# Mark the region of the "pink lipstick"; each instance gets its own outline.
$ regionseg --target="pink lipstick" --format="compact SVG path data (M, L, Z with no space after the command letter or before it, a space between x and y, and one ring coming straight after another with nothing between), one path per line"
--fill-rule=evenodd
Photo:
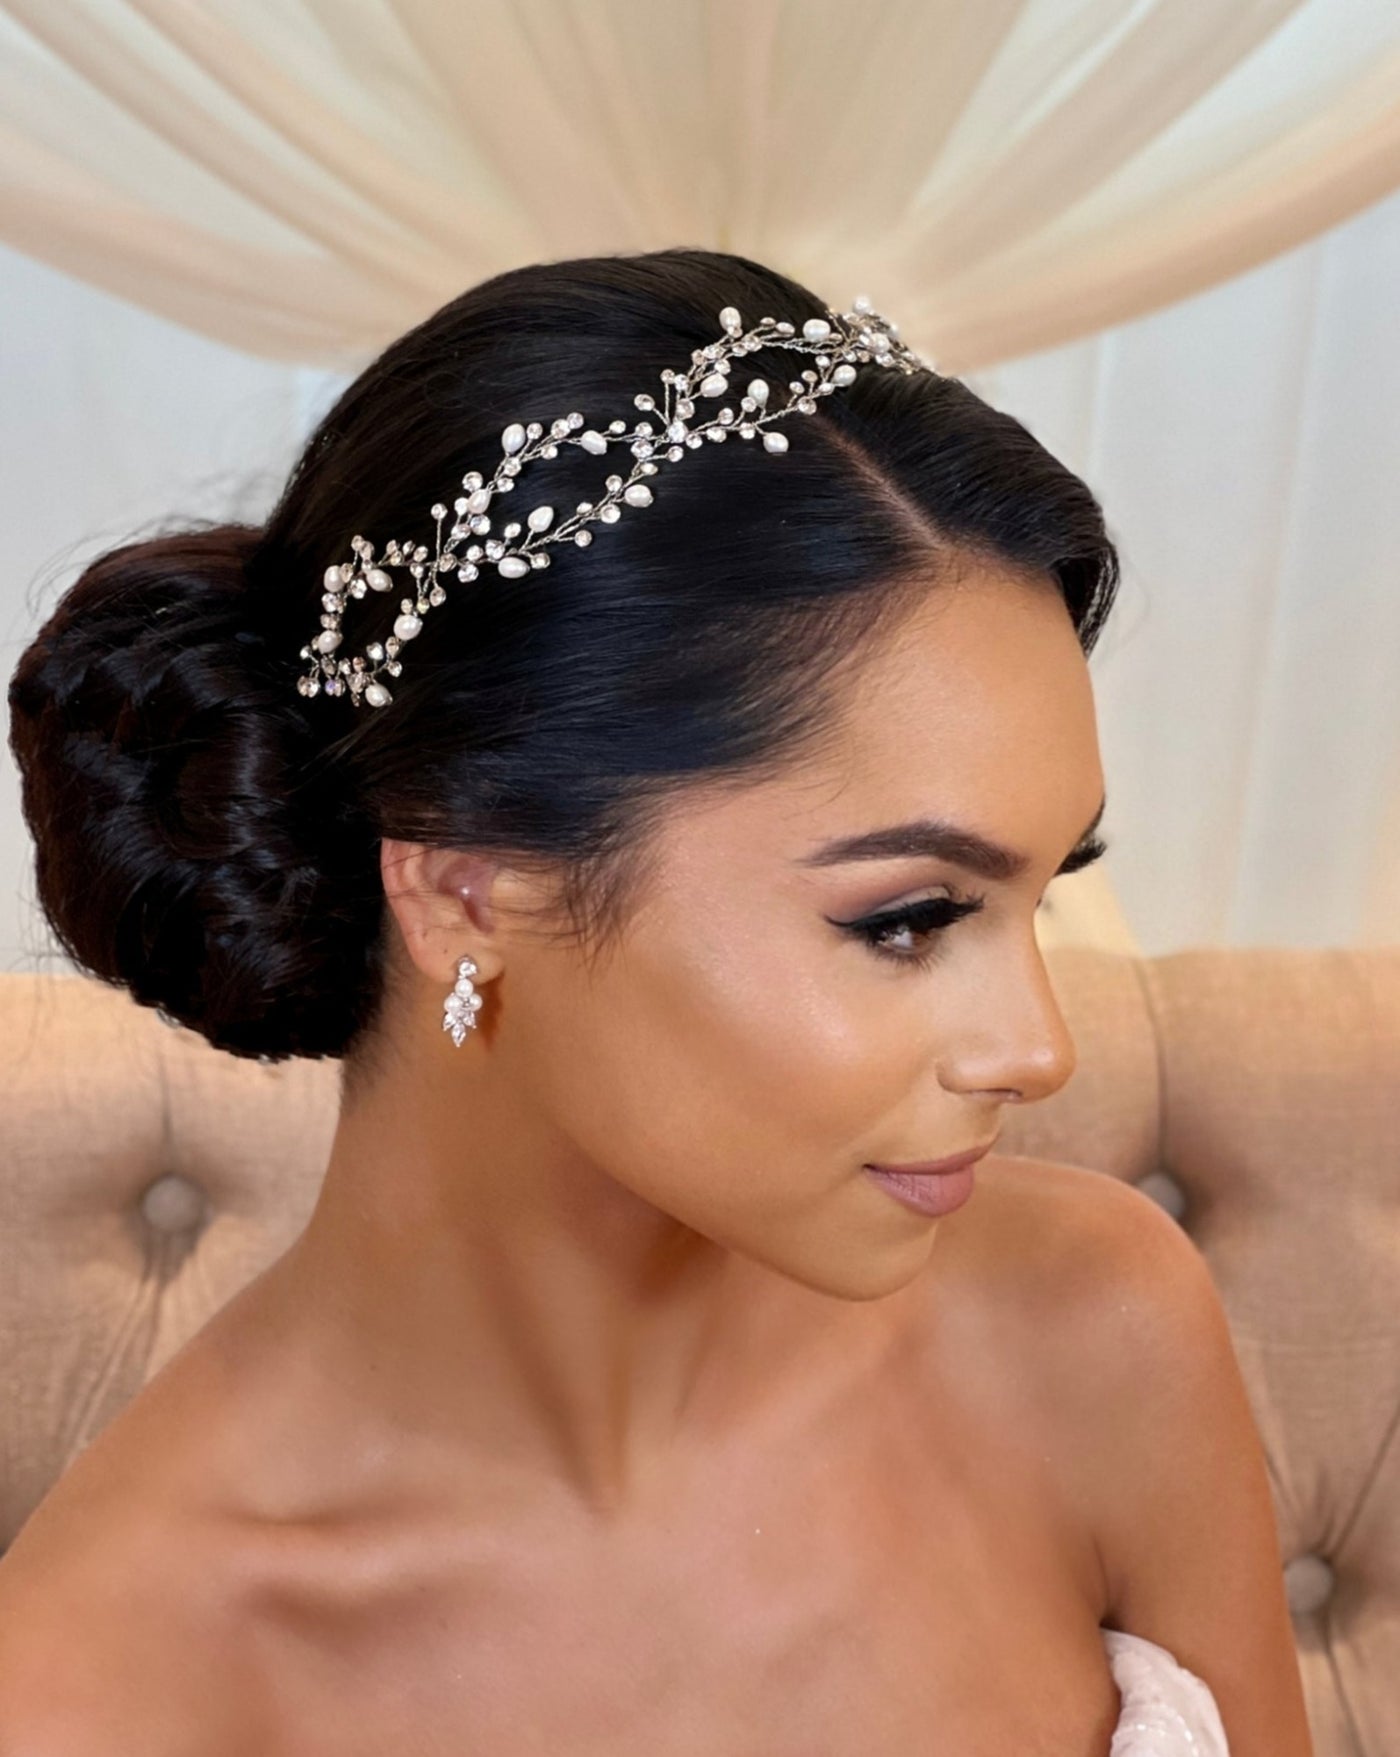
M891 1195L908 1207L926 1215L938 1216L951 1212L964 1204L972 1194L974 1183L974 1164L994 1146L994 1141L941 1160L901 1166L866 1165L863 1169Z

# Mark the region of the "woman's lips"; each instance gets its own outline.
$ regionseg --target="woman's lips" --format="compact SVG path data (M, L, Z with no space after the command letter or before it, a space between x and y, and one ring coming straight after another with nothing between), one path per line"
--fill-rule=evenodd
M903 1205L925 1215L940 1216L964 1205L973 1192L975 1173L973 1165L967 1162L961 1169L951 1173L910 1175L900 1174L869 1167L865 1168L869 1177Z
M925 1215L940 1216L961 1207L973 1193L975 1163L989 1151L994 1142L939 1161L899 1167L870 1165L863 1167L872 1179L903 1205Z
M995 1143L995 1136L992 1141L940 1160L905 1164L871 1164L867 1168L875 1171L903 1176L939 1175L957 1171L983 1157Z

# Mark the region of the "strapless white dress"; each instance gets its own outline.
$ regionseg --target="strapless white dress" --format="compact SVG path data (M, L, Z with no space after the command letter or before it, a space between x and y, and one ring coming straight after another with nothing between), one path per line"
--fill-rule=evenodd
M1169 1650L1144 1637L1108 1627L1100 1630L1121 1701L1120 1716L1112 1740L1108 1757L1228 1757L1227 1741L1217 1702L1205 1681L1179 1663Z

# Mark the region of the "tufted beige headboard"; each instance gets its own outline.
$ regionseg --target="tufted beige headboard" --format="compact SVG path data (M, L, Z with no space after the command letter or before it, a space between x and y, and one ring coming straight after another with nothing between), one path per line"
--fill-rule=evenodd
M1202 1249L1220 1289L1266 1450L1317 1757L1393 1757L1400 1752L1400 947L1362 950L1200 949L1155 958L1063 945L1045 955L1080 1056L1076 1073L1056 1097L1021 1111L1008 1107L998 1150L1072 1162L1138 1182L1174 1213ZM310 1213L336 1121L338 1063L298 1062L269 1066L226 1055L110 988L76 975L0 974L0 1394L0 1548L6 1544L70 1459L219 1306L290 1243Z

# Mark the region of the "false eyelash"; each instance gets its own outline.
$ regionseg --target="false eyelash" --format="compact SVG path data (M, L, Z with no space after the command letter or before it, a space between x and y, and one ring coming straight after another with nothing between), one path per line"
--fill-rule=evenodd
M1108 844L1105 838L1095 836L1075 850L1071 854L1062 865L1055 876L1064 876L1081 870L1100 859L1108 851Z
M930 898L850 924L848 929L879 956L899 964L926 967L938 955L940 938L954 923L981 910L986 900L983 895L965 898L955 896ZM894 952L880 943L882 939L902 929L931 936L932 944L923 952Z

